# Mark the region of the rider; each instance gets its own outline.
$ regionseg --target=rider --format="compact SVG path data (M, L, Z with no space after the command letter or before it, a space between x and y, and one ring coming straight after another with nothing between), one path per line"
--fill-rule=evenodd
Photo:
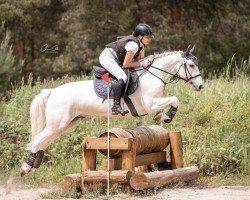
M153 60L145 60L137 61L144 57L144 46L150 44L151 40L154 36L152 30L150 26L146 24L138 24L135 29L132 35L121 37L117 41L107 44L105 48L100 55L99 60L100 64L110 73L117 78L118 81L112 85L114 94L114 101L112 109L112 115L122 114L123 115L128 113L128 111L124 111L121 106L120 103L127 78L126 74L122 68L126 68L147 67Z

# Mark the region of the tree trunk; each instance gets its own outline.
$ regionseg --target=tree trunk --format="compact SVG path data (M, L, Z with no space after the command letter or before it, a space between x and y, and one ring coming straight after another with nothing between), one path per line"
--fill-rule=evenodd
M19 62L22 63L22 62L26 63L26 55L25 44L24 39L22 35L19 35L16 40L17 52L18 52ZM25 68L24 70L25 64L22 68L22 77L26 77L26 73Z

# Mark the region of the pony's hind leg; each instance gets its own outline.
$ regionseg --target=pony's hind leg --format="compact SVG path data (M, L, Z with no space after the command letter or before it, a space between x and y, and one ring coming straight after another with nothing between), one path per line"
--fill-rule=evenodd
M62 129L55 129L49 126L46 126L43 131L37 134L34 138L32 143L30 147L31 152L34 153L35 153L40 150L45 150L63 131Z
M57 138L66 130L70 123L71 122L62 123L63 121L60 122L61 126L59 127L52 126L52 124L50 125L46 125L45 127L40 133L36 134L31 143L30 146L31 153L27 161L22 164L20 172L22 176L26 174L32 170L32 168L38 168L40 165L41 164L44 153L44 150ZM57 124L56 122L54 125ZM64 124L63 126L61 125Z
M32 143L31 142L29 149L30 147L31 152L29 156L27 161L22 164L20 172L21 176L23 176L29 172L30 172L32 168L39 168L42 161L44 153L44 151L51 142L54 141L55 138L53 137L56 137L53 130L50 127L46 126L43 130L34 137Z
M81 118L82 117L75 117L75 118L71 120L69 117L66 117L59 122L61 123L55 123L47 125L46 126L43 131L38 134L35 136L30 148L31 152L34 153L38 152L40 150L44 150L67 129L71 127L75 124L77 120ZM58 124L60 124L60 126L55 126Z

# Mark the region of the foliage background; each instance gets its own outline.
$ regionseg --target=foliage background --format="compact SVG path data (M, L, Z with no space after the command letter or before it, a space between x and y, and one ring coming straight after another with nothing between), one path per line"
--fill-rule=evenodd
M147 54L169 50L184 50L190 44L196 44L197 51L204 78L210 73L217 76L224 68L229 58L235 55L235 59L238 63L243 59L248 59L250 48L249 36L250 32L250 0L234 0L230 1L224 0L219 1L175 0L138 1L134 0L121 1L111 0L78 0L74 1L58 0L0 0L0 17L2 24L0 31L0 40L5 39L6 31L9 35L7 41L13 50L14 62L10 59L0 66L1 68L8 68L12 73L0 70L0 81L6 85L1 89L1 93L11 87L11 83L19 84L23 78L25 85L31 72L33 76L33 85L39 76L41 79L62 77L66 74L77 75L89 74L94 64L98 64L98 57L105 45L115 39L117 35L126 35L131 34L138 23L147 23L152 26L156 39L147 49ZM45 45L53 49L56 45L59 50L54 52L43 52ZM4 47L8 51L9 47Z

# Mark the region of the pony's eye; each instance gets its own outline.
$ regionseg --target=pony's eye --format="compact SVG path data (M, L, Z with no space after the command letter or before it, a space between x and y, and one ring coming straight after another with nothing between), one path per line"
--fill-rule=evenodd
M188 65L192 68L194 68L194 65L192 64Z

